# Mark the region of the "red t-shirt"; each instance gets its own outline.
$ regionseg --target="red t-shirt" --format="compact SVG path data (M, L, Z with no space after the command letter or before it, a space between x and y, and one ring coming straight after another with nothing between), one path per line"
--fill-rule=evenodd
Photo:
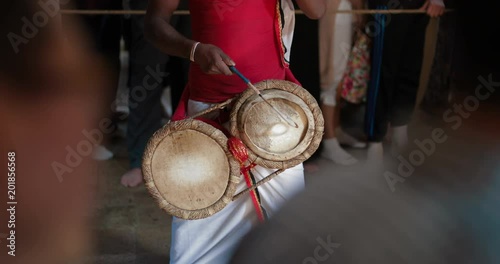
M193 40L208 44L212 44L222 49L236 64L238 70L254 83L270 79L286 79L297 82L289 70L288 65L284 60L283 44L281 40L281 30L282 16L280 9L279 0L219 0L215 1L199 0L189 0L189 7L191 14ZM197 101L212 103L218 103L236 96L247 89L247 85L235 75L230 76L205 74L196 63L192 63L189 72L189 79L183 99L177 110L176 117L185 113L186 101L190 99Z

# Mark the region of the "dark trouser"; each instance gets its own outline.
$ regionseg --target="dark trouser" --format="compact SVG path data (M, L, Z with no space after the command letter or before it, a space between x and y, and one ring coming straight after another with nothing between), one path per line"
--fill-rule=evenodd
M377 82L372 82L369 89L372 96L367 105L367 113L366 128L369 141L376 142L381 142L387 133L387 129L389 122L393 126L400 126L409 124L415 105L422 64L426 28L429 20L428 16L423 14L406 14L400 15L392 14L387 20L385 28L384 37L382 41L383 45L381 61L377 62L376 58L377 54L381 50L373 50L373 65L372 70L380 67L378 89L375 88ZM411 1L411 8L421 5L415 1Z
M319 64L319 53L318 49L319 45L318 40L318 21L309 19L304 16L296 16L296 24L292 46L290 69L291 69L294 75L304 88L319 102L320 98Z
M110 118L113 117L112 107L114 106L113 102L115 101L119 80L120 68L120 42L122 34L122 17L114 15L97 15L95 16L86 16L82 17L83 21L90 36L94 51L103 57L108 65L110 82L109 85L104 93L106 100L106 107L107 107L105 115ZM110 1L106 1L95 7L100 9L119 10L122 8L122 0L112 0ZM78 6L79 8L86 9L85 1L79 1Z
M147 142L154 132L160 128L162 115L161 97L164 86L164 78L166 75L166 64L169 58L146 40L144 34L144 16L135 16L130 17L129 64L129 111L127 133L127 146L129 155L129 159L131 168L140 168L142 156ZM132 10L144 10L147 6L147 0L130 0L130 6Z
M148 141L155 131L159 129L161 125L162 113L161 96L163 91L165 78L168 76L166 66L170 59L167 55L163 53L146 40L144 36L144 16L132 16L130 19L129 88L129 107L130 111L128 119L127 136L127 145L130 163L130 168L140 168L144 150ZM130 5L131 9L138 10L144 10L147 6L147 0L131 0ZM172 24L176 25L180 17L172 17Z

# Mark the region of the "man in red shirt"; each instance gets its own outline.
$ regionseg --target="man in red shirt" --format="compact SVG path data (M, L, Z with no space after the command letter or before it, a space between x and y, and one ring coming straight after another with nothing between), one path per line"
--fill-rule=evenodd
M188 39L177 32L169 23L173 13L179 5L180 0L150 0L146 20L145 34L158 48L169 55L188 58L192 61L189 73L189 80L182 99L173 118L175 120L182 119L215 104L236 96L247 88L246 84L231 73L228 65L234 65L254 83L268 79L279 79L297 82L289 68L289 59L294 23L294 7L291 0L190 0L189 5L192 21L192 31L193 39ZM208 218L190 221L174 218L172 226L172 242L170 256L172 263L227 263L239 241L258 221L251 199L248 195L228 204L223 210ZM283 203L303 188L304 182L303 166L299 165L286 171L259 189L262 204L268 214L272 215ZM326 0L297 0L297 4L308 17L317 19L322 16L326 8ZM270 171L261 167L257 167L259 174L268 175ZM244 180L237 189L243 189L245 185Z

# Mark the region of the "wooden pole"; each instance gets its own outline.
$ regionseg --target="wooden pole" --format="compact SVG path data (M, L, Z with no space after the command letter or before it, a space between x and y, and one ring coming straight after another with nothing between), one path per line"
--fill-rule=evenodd
M145 10L84 10L69 9L65 10L61 10L61 14L68 15L143 15L147 14ZM391 10L338 10L334 13L353 14L405 14L426 13L426 10L414 9L395 9ZM178 10L174 12L174 15L188 15L191 13L187 10ZM298 14L305 14L300 10L296 10L295 13ZM446 9L445 12L451 12L455 10L450 9Z

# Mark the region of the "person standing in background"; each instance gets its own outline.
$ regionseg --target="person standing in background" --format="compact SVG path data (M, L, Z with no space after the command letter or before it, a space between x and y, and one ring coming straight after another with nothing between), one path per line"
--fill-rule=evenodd
M437 17L443 14L445 7L442 0L412 0L393 1L389 0L368 0L370 9L419 9L426 10L427 14L395 14L376 16L376 29L374 33L374 48L372 54L372 82L369 88L365 127L369 142L368 153L369 162L379 164L383 157L383 149L382 142L387 132L389 123L392 130L392 154L397 155L408 143L408 126L415 107L417 92L419 85L426 29L429 21L429 17Z
M349 11L355 9L361 9L363 6L363 0L335 0L326 2L328 6L326 13L319 21L319 50L320 72L321 100L321 107L325 121L325 134L322 142L324 147L321 156L338 164L345 165L350 165L354 164L358 161L341 147L342 144L358 148L363 148L367 145L344 132L340 126L340 107L338 106L339 94L339 85L340 85L347 67L349 55L353 40L353 23L356 22L356 27L360 27L362 23L362 16L349 14L336 13L337 10L342 10Z
M111 71L109 87L104 92L108 107L107 115L113 122L114 131L117 128L116 121L112 107L115 100L118 87L121 66L120 59L120 43L122 35L122 17L118 15L93 15L91 16L83 16L82 18L84 25L90 36L92 48L104 58L107 65ZM122 10L122 0L79 0L75 2L79 9L90 10ZM103 144L95 146L92 155L95 160L106 160L111 159L114 155L106 146L110 138L109 133Z
M171 59L168 55L162 52L150 43L144 36L145 20L145 16L141 15L135 15L130 17L130 27L129 76L129 112L127 130L127 147L129 156L130 168L121 178L121 185L128 187L135 187L142 183L143 177L141 170L142 158L144 150L150 137L161 127L162 115L162 109L161 98L163 91L165 78L169 77L175 86L185 76L171 76L167 71L167 65ZM132 10L145 10L148 5L148 0L130 0L129 5ZM180 26L185 27L187 17L181 19L178 15L172 18L171 24L175 27ZM176 71L177 75L181 75L182 71ZM186 8L185 4L180 8ZM176 66L180 64L177 60Z
M457 17L456 12L450 12L439 18L439 26L436 47L432 67L426 92L422 103L424 108L447 107L451 100L455 78L454 58L457 35ZM446 5L453 9L454 5L454 0L447 0Z

